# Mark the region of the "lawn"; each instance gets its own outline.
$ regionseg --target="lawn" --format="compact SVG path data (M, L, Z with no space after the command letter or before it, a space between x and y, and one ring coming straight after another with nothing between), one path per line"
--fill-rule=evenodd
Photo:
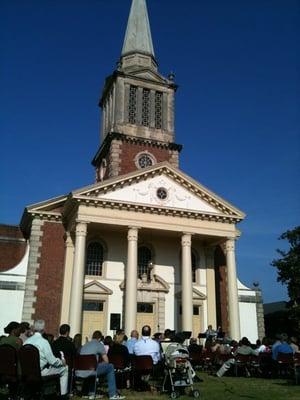
M245 400L249 399L262 400L300 400L300 385L296 385L285 380L281 379L271 379L232 377L227 377L219 378L211 376L205 373L199 374L203 378L204 382L195 384L195 388L200 390L200 399L205 400ZM161 400L168 399L171 397L166 394L152 394L149 392L135 392L128 390L122 390L122 394L126 395L126 400ZM179 397L180 400L191 399L190 395L184 395ZM0 399L2 400L7 399L7 395L0 391ZM71 397L72 400L80 400L80 397Z
M202 373L201 376L205 382L195 384L195 388L199 389L201 394L199 399L206 400L245 400L249 399L262 400L300 400L300 385L296 386L295 384L289 383L285 380L279 379L274 380L270 379L231 377L218 378ZM158 395L152 395L148 393L140 393L128 391L122 391L122 394L126 395L126 400L135 399L151 400L158 399L162 400L170 398L169 396L164 394ZM178 397L181 399L191 399L191 397L187 395Z

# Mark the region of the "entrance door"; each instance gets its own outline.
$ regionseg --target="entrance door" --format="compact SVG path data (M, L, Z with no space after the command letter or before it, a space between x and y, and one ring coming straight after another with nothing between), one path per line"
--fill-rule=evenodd
M154 304L152 303L137 303L137 329L140 335L141 335L141 331L143 326L145 325L149 325L151 327L152 333L155 333L156 329L155 319L154 308Z
M83 344L87 336L90 340L94 331L99 330L102 332L105 330L104 323L104 314L103 310L104 303L100 301L94 300L84 300L83 305L83 315L82 330Z
M202 333L201 328L201 321L200 310L200 306L198 305L194 305L193 308L193 331L192 336L197 338L199 333Z

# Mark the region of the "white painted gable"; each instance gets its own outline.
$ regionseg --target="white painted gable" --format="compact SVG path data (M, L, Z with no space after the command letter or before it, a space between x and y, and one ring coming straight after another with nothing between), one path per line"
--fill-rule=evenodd
M99 198L112 200L142 204L154 206L161 206L169 208L183 209L200 212L206 212L220 214L219 210L213 207L179 184L168 177L163 175L158 175L153 177L110 192L98 196ZM165 188L168 194L166 199L163 200L158 198L157 191L160 188Z

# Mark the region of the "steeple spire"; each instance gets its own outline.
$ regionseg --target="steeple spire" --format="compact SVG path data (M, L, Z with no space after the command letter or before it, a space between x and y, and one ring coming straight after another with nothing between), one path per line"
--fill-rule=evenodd
M121 57L125 56L130 53L143 53L151 56L155 58L152 40L150 27L147 9L146 0L132 0L132 2L125 37Z

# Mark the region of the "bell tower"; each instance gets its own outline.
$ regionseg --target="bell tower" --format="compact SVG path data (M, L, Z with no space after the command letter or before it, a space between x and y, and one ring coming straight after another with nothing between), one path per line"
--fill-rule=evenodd
M96 169L96 181L128 173L154 164L158 162L167 161L177 167L179 162L178 156L182 146L175 143L174 116L174 102L177 86L174 81L174 75L170 74L167 79L158 72L158 65L155 55L152 40L147 8L145 0L132 0L130 12L121 55L116 71L106 79L100 100L99 105L102 110L102 119L100 139L102 143L92 162Z

